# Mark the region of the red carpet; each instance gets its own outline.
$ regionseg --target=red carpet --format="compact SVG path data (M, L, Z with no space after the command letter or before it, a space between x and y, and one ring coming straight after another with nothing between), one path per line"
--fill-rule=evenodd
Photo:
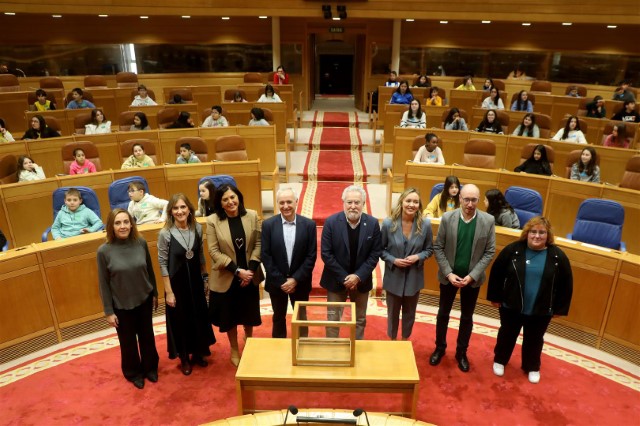
M307 157L303 176L303 180L361 182L366 179L366 169L361 151L327 151L323 150L319 151L309 151Z
M494 338L479 334L472 337L469 353L472 369L467 375L456 368L452 350L448 352L439 367L428 366L428 357L433 348L434 330L432 314L425 314L427 323L417 323L412 338L421 380L418 407L418 419L441 425L462 424L487 425L581 424L598 425L633 425L637 420L638 392L574 364L586 365L595 364L594 371L607 367L567 353L569 363L548 355L543 355L542 379L539 385L531 385L518 368L520 356L515 354L503 378L494 377L491 369ZM229 346L224 336L218 335L219 343L213 346L210 366L204 369L196 367L192 375L187 378L180 373L177 362L166 359L166 335L157 335L156 340L161 355L159 384L146 384L145 390L138 390L123 379L119 371L119 349L113 348L80 357L52 368L46 369L0 388L0 410L3 414L0 423L8 425L68 425L72 424L159 425L192 425L237 415L234 378L235 370L229 362ZM299 407L362 408L369 411L396 410L398 400L373 394L361 395L298 393L258 393L258 407L263 408L281 408L292 404ZM378 309L370 306L366 335L367 339L385 339L386 319L372 314ZM271 316L263 315L263 325L255 330L256 337L269 337L271 328ZM80 353L87 350L83 345L65 352ZM454 345L456 334L455 330L449 330L449 342ZM639 378L623 376L635 382Z
M316 111L314 115L313 126L338 127L348 127L353 124L357 126L358 122L357 115L356 113L340 112L328 112Z
M348 182L322 182L310 181L303 183L303 187L299 198L301 201L298 205L298 213L304 216L315 220L318 226L322 226L326 218L332 214L344 210L342 199L341 200L343 190L352 183ZM365 204L364 212L370 214L371 208L369 197L368 196ZM365 191L367 191L367 185L363 184Z
M342 150L360 149L362 145L358 129L346 127L314 127L309 142L309 149Z

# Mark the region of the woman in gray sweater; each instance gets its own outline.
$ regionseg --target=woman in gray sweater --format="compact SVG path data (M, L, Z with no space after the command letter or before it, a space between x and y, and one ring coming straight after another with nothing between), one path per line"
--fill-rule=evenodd
M121 350L121 366L123 375L139 389L143 389L145 377L152 382L157 382L159 357L156 348L152 322L152 310L158 307L155 275L146 241L139 236L135 222L130 214L125 209L114 209L109 215L106 226L107 240L97 251L97 262L100 293L106 318L109 324L116 328Z

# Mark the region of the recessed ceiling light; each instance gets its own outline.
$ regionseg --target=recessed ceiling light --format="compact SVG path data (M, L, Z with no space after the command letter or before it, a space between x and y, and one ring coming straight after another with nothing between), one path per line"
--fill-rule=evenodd
M407 19L406 18L406 22L414 22L414 19L409 19L411 18Z
M188 15L182 15L181 18L185 19L189 19L192 17Z
M146 16L140 16L140 19L147 19L150 17Z
M4 12L5 15L13 16L17 14L14 12Z
M617 25L607 25L607 28L612 29L618 28L617 27Z
M521 24L523 25L521 26L531 26L531 23L527 22L525 22Z
M440 22L440 24L448 24L448 21L442 20L438 22Z
M60 18L63 16L61 15L57 15L55 14L51 16L54 18Z
M101 14L97 16L100 16L98 17L104 18L110 16L105 14Z
M340 17L333 17L332 20L337 21L341 20L340 19Z
M480 22L483 24L489 24L492 22L489 20L484 20Z
M225 20L230 20L230 17L223 17L220 19Z
M259 16L259 19L266 19L269 17L267 16Z
M563 22L562 25L565 26L570 26L573 24L570 22Z

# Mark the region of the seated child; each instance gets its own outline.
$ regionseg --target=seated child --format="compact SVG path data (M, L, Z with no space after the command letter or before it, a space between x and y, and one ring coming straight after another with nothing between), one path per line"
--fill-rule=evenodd
M163 223L166 219L166 208L168 201L157 198L145 192L145 188L143 182L139 181L129 183L128 190L130 201L128 208L129 213L134 217L137 225L148 223Z
M84 205L80 191L74 188L65 191L65 204L59 211L51 228L52 237L56 240L98 231L103 227L103 223L99 217L90 209Z
M50 110L56 110L56 104L53 102L47 99L47 93L42 89L38 89L35 93L37 99L32 106L32 111L38 111L42 112Z
M89 101L84 99L84 94L82 89L78 88L74 88L72 91L73 100L68 103L67 109L80 109L89 108L96 109L95 105Z
M216 105L212 107L210 116L206 118L201 127L225 127L230 125L227 120L222 114L222 108Z
M80 147L73 150L73 155L75 159L70 165L69 174L72 175L81 174L94 173L97 171L95 165L91 161L86 159L84 151Z
M42 180L46 178L46 177L42 168L34 162L32 158L28 156L23 155L18 158L17 163L17 169L16 174L19 182Z
M180 145L180 151L179 149L180 154L177 158L176 164L201 163L200 159L194 154L189 143L184 143Z
M122 165L122 169L136 168L149 167L154 167L155 165L153 159L146 155L143 146L140 144L134 144L132 147L132 156L128 157Z

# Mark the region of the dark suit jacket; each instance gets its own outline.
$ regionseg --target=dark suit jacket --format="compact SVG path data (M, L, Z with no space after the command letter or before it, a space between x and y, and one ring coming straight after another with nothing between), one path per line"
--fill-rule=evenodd
M282 216L278 214L264 221L262 227L261 259L266 271L265 289L269 292L280 290L281 285L290 277L294 278L297 282L296 291L310 292L312 283L312 273L317 257L317 244L316 223L312 220L296 214L296 233L290 268L288 264L283 232Z
M329 291L336 292L344 291L345 287L343 283L346 276L349 275L348 271L350 260L349 242L347 229L348 225L345 214L342 210L326 219L323 229L321 243L321 257L325 264L321 279L321 286ZM376 266L382 251L380 227L376 218L363 213L361 217L358 249L355 274L359 277L358 291L364 293L372 290L372 273Z

